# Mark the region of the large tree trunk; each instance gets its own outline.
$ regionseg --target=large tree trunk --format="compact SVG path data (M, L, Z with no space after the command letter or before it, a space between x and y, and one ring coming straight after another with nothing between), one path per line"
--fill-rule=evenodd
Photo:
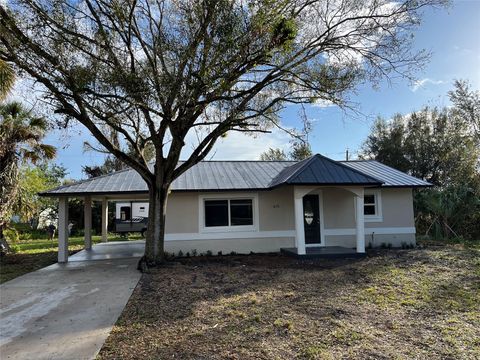
M164 262L164 247L165 225L167 202L170 184L165 184L162 177L157 175L156 178L155 185L149 186L149 205L148 224L146 238L145 259L148 265L152 266Z

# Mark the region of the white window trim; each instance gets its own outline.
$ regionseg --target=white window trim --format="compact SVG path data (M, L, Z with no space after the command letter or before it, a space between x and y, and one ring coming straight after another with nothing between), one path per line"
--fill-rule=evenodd
M376 214L374 215L364 215L364 221L367 222L383 222L382 201L381 190L379 189L365 189L364 191L364 195L374 195L375 199L375 206Z
M259 227L258 193L219 193L217 194L211 194L199 195L199 229L201 233L208 233L225 232L258 231ZM204 206L205 200L235 200L238 199L252 199L253 225L222 226L210 227L205 227L205 208ZM228 211L229 223L230 221L230 206L228 206Z

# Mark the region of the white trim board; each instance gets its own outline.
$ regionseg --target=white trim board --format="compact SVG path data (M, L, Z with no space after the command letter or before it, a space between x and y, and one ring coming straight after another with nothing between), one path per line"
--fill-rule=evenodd
M365 228L365 235L378 234L376 235L407 234L416 234L416 230L415 227L383 227L381 228ZM356 233L355 228L347 228L343 229L325 229L324 232L326 236L334 236L355 235Z
M238 231L234 232L217 232L195 233L181 233L165 234L165 241L180 241L203 240L217 240L240 239L263 238L276 238L295 237L295 230L286 230L284 231L248 231L242 232Z
M281 231L266 231L222 232L198 233L181 233L165 234L165 241L181 241L204 240L220 240L241 239L264 238L278 238L295 237L295 230L285 230ZM416 232L414 227L392 227L388 228L365 228L365 235L370 235L374 233L378 235L399 234L415 234ZM334 236L355 235L355 228L347 228L345 229L325 229L324 232L325 236ZM313 244L317 246L320 244Z

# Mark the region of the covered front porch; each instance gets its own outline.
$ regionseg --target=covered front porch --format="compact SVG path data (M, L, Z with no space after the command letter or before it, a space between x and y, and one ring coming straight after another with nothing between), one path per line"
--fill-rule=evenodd
M290 248L281 248L282 253L300 257L322 257L326 258L345 257L360 257L365 256L365 246L364 187L356 186L294 186L295 246ZM334 240L327 241L327 235L334 233L338 230L330 224L326 224L325 217L327 211L330 217L344 218L352 217L355 225L354 238L355 236L355 247L347 246L343 242ZM342 198L349 198L350 202L346 203L338 201L333 208L330 205L332 201L325 203L324 199L325 195L334 192L342 192Z

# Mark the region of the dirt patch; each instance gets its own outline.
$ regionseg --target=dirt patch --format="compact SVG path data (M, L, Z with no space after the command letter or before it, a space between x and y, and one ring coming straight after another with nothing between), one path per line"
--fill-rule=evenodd
M431 250L390 250L371 252L368 257L360 260L314 260L304 261L277 255L265 256L253 255L187 259L171 263L144 275L99 355L99 359L261 359L446 358L476 359L480 357L480 252L476 250L461 250L450 248Z

